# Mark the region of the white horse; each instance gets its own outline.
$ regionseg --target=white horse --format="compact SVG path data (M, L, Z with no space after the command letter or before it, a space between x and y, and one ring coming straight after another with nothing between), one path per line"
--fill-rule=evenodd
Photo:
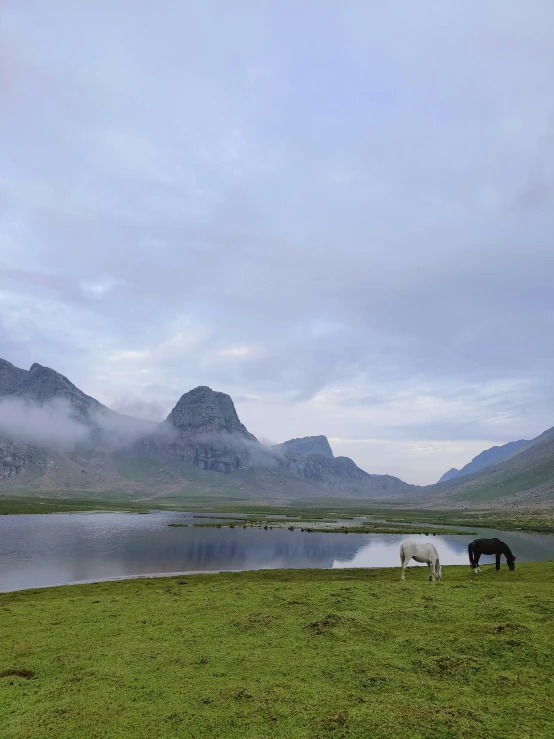
M422 563L427 563L430 571L429 581L441 580L442 574L438 553L434 545L430 543L422 542L410 541L403 542L400 546L400 556L402 568L401 579L404 580L406 568L412 558L417 562Z

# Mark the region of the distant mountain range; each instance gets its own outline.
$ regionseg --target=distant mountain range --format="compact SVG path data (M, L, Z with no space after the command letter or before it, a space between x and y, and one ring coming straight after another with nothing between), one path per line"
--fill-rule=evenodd
M525 440L518 440L499 446L492 447L482 452L475 457L466 465L460 469L452 468L442 475L438 482L443 482L477 472L490 466L508 459L524 449L532 445L533 441Z
M119 497L180 501L269 501L280 502L351 498L360 500L393 499L403 505L433 507L535 505L551 505L554 498L554 427L534 439L517 441L483 451L460 470L450 470L434 485L415 487L393 476L368 474L347 457L335 457L325 435L297 438L272 446L262 445L240 421L231 397L201 385L183 395L163 423L148 422L115 412L83 392L60 373L35 363L28 372L0 359L0 492L74 494L112 493Z
M418 488L416 493L418 503L425 505L500 505L504 506L517 505L530 505L550 506L554 500L554 426L531 440L520 440L486 450L479 454L467 465L460 470L453 469L443 475L437 484Z
M335 456L325 436L294 439L272 447L261 444L240 421L230 396L203 386L184 393L163 423L157 424L117 413L81 391L64 376L49 368L34 363L28 372L0 359L0 491L20 492L45 491L107 492L133 497L181 500L204 500L208 498L231 500L255 499L281 501L347 497L364 499L387 498L409 493L414 487L392 476L367 474L348 458Z

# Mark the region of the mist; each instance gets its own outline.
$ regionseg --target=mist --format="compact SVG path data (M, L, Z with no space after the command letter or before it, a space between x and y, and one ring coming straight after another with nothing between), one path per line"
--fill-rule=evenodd
M16 441L63 451L69 451L77 445L90 440L90 429L76 421L71 415L71 409L69 403L61 398L42 405L35 404L19 398L6 398L0 401L0 434L8 437Z
M61 398L54 399L43 404L39 404L20 398L9 397L0 400L0 434L16 441L64 452L70 452L78 446L101 446L111 448L127 446L156 429L157 424L108 411L93 412L83 422L76 418L69 402Z

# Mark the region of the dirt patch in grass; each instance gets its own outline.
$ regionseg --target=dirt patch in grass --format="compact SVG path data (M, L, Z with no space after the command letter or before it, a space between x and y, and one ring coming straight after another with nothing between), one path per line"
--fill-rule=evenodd
M423 660L417 660L414 665L431 676L446 677L455 676L457 677L478 671L482 666L482 661L469 656L458 655L454 656L444 655L445 656L433 657Z
M6 669L0 672L0 678L13 677L19 677L23 678L28 679L35 677L35 673L33 670L23 669Z
M526 631L530 630L525 625L518 623L506 623L502 624L498 624L492 627L492 632L496 634L500 634L504 632L508 632L512 633L517 632Z
M271 626L275 619L272 614L260 612L254 612L256 613L251 613L241 618L232 620L231 624L237 628L248 630L249 629Z
M334 613L330 613L320 620L308 624L307 628L311 630L314 633L319 635L328 633L342 622L342 618L338 615Z

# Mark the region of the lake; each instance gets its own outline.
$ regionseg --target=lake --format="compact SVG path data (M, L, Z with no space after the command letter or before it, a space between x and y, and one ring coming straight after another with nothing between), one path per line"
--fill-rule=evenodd
M181 573L290 568L399 567L399 544L405 538L430 540L424 536L389 534L354 534L306 533L299 530L244 528L193 528L192 523L206 522L206 517L199 518L180 512L152 512L146 515L126 513L96 513L11 515L0 517L0 591L123 578L145 575L167 575ZM517 562L554 560L554 536L473 528L481 536L497 536L508 543L517 558ZM467 545L476 535L438 535L431 538L439 553L441 564L468 564ZM483 557L480 564L494 563L494 558ZM188 527L169 527L169 523L186 523Z

